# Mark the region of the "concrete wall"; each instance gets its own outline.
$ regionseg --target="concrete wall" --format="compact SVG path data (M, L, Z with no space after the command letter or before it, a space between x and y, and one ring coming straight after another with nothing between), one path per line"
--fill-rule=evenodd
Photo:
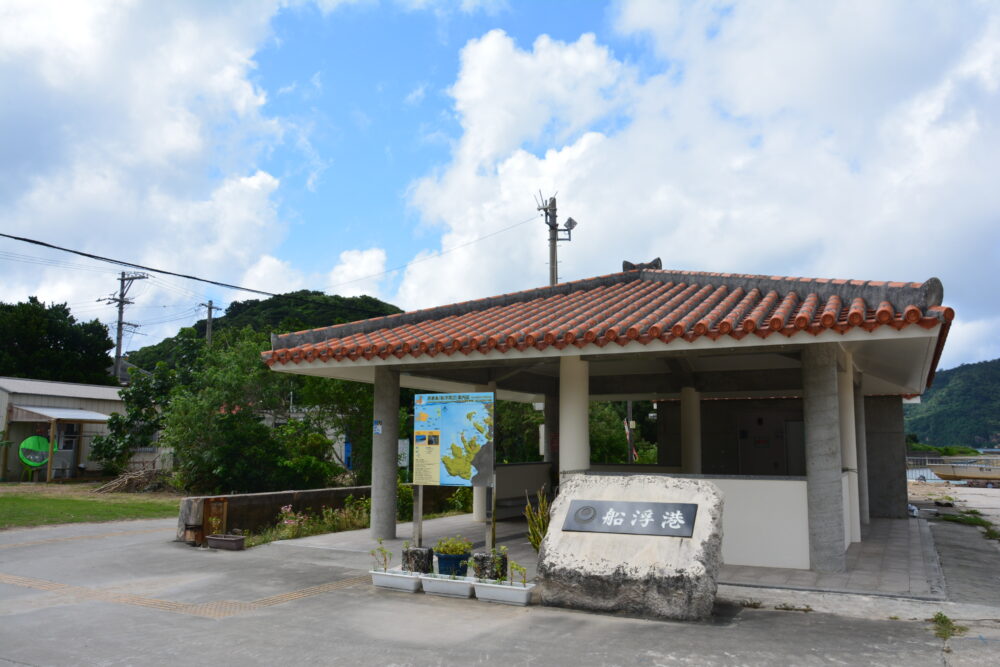
M807 493L805 480L751 479L714 478L706 476L707 480L716 484L723 493L725 501L723 513L723 559L726 564L806 569L810 567L808 522L806 502Z
M715 484L722 491L725 501L723 511L723 559L726 564L808 569L810 565L806 482L800 478L749 478L678 474L674 476L706 480ZM592 467L591 472L654 474L668 472L667 467L657 466L600 464Z
M907 496L905 459L906 451L902 401L900 397L885 397L871 396L865 398L866 433L868 469L869 511L871 517L906 518Z
M177 540L183 540L185 524L201 525L203 504L206 499L226 498L227 502L227 530L239 529L253 532L275 524L282 506L291 505L295 511L311 510L318 511L323 507L342 508L347 497L352 496L357 499L371 497L371 486L359 486L304 490L216 496L184 497L180 504L177 532ZM454 493L456 487L436 487L424 486L424 513L444 510L445 500Z
M772 427L772 435L777 438L783 437L785 422L802 422L802 399L755 399L751 400L701 400L702 456L702 474L728 475L745 474L785 474L783 470L754 471L742 470L740 460L740 419L749 417L761 418ZM662 401L657 408L658 432L658 463L662 466L675 467L681 465L680 446L680 404L676 401ZM805 474L803 466L794 466L786 474L800 476ZM793 460L800 461L802 456L799 451Z

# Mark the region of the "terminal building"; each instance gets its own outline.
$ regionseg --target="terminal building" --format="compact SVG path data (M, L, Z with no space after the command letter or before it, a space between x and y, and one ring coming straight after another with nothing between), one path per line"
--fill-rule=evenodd
M921 394L931 383L955 312L942 304L943 289L936 277L921 283L823 279L661 270L658 261L618 273L461 303L272 337L272 349L262 355L272 370L374 383L376 419L384 425L373 446L372 529L374 536L395 536L395 486L399 387L435 392L495 391L499 399L545 403L546 461L559 475L592 471L688 476L711 480L724 494L723 557L726 564L844 571L847 547L860 540L871 517L905 517L907 505L902 401ZM658 462L654 465L598 465L591 462L588 426L589 401L629 400L658 401Z

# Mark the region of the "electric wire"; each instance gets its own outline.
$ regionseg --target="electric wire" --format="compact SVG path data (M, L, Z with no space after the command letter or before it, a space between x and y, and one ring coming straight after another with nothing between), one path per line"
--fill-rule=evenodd
M316 304L314 300L295 295L283 295L192 275L161 269L59 246L39 240L7 234L0 232L0 237L81 256L98 261L166 276L172 276L234 290L272 297L282 296L296 300ZM329 286L330 289L388 275L412 265L439 258L443 255L479 242L528 223L539 218L536 214L524 220L456 245L383 271ZM96 270L96 268L57 260L20 255L13 253L0 252L0 259L5 258L39 264L84 270ZM150 281L165 289L201 298L201 293L173 284L159 276L149 276ZM342 302L341 307L371 316L380 316L384 313Z

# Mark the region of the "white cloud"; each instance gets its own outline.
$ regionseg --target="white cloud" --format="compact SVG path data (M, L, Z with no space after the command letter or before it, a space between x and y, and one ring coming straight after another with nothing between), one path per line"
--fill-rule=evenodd
M623 2L616 24L623 36L643 40L664 60L641 75L588 34L569 44L541 37L527 50L497 30L469 42L462 51L460 72L450 91L462 128L450 162L412 185L410 200L426 222L443 227L442 247L454 247L531 215L533 192L558 193L562 221L570 214L580 222L571 243L560 244L560 277L572 279L616 271L622 261L662 257L666 266L682 269L918 281L937 275L946 286L945 302L957 310L956 341L948 342L947 365L997 354L986 322L996 306L982 295L996 281L991 272L1000 257L1000 190L994 186L1000 152L1000 10L993 5L926 2L678 4ZM394 301L405 307L420 307L538 286L546 282L546 232L540 221L408 268Z
M0 104L0 228L12 233L141 264L233 282L268 268L262 256L283 238L284 226L277 216L273 199L279 180L255 166L261 152L283 139L284 125L263 112L267 95L252 82L255 50L266 41L278 0L227 5L198 3L32 2L4 3L0 11L0 90L18 91L19 104ZM115 267L104 275L6 262L0 284L6 301L37 294L43 299L85 304L113 290ZM209 294L207 286L156 279L136 287L142 298L128 317L142 323L140 306L197 303ZM4 250L32 253L27 247L5 245Z
M426 93L426 83L422 83L417 86L404 98L404 102L409 105L417 105L424 100Z
M240 280L240 285L273 293L285 293L300 290L306 287L303 275L288 262L266 254L261 256L253 265L249 267Z
M339 256L339 263L329 272L327 292L344 296L355 296L367 294L376 297L380 297L380 287L385 277L380 275L385 271L386 263L386 253L384 249L378 248L372 248L365 250L349 250L341 252Z

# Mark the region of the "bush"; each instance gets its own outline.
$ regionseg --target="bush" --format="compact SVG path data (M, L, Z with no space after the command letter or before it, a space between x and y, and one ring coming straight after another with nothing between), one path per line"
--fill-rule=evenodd
M414 498L414 494L412 486L404 483L400 480L397 480L397 519L403 521L409 521L413 519Z
M467 513L473 512L473 491L471 487L458 487L454 492L447 500L448 508L452 511Z
M322 507L318 514L305 511L297 512L289 505L282 507L277 524L273 527L248 537L246 544L250 547L277 540L298 538L312 535L367 528L369 524L370 510L370 500L366 498L358 500L348 495L343 508L337 509Z

